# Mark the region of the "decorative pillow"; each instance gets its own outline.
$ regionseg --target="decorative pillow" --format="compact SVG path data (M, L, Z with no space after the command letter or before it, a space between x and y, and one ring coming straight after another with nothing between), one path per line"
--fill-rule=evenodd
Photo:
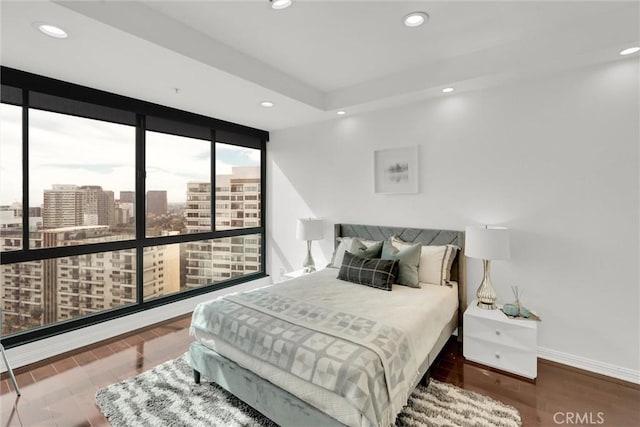
M383 241L365 241L371 244L368 245L362 241L356 238L352 240L351 246L347 248L347 252L365 258L380 258L383 246Z
M338 244L335 248L330 263L326 267L330 267L339 268L341 265L342 259L346 250L346 243L345 239L348 239L339 237L338 239ZM340 261L340 264L337 262Z
M348 252L344 252L343 262L338 274L338 279L379 289L390 291L395 280L398 266L398 261L359 257Z
M450 285L451 271L451 266L460 247L453 245L446 245L442 246L422 246L420 265L418 271L419 281L422 282L440 285Z
M440 285L450 285L450 276L451 267L457 253L460 248L454 245L448 245L436 246L424 245L421 250L420 261L418 271L418 276L419 282ZM396 236L392 236L391 240L395 247L403 248L412 245L403 241Z
M380 246L372 257L379 257L380 252L381 250L381 242L369 240L365 240L352 237L339 237L338 239L339 243L334 252L330 263L328 267L340 268L341 267L345 251L349 251L358 255L361 247L369 248L373 245L380 244ZM370 253L367 249L367 254Z
M383 245L382 255L382 259L393 260L399 260L398 276L396 279L396 284L404 285L415 288L420 288L418 273L418 268L420 261L421 247L421 243L411 244L404 244L403 247L398 247L391 243L391 238L389 241L385 241Z

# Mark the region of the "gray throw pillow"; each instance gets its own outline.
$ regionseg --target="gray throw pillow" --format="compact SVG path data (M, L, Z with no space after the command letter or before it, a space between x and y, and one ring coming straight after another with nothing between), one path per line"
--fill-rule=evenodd
M418 272L418 269L420 261L422 243L417 243L413 245L406 246L400 249L392 245L390 241L384 241L381 258L389 260L399 260L399 271L396 280L396 284L404 285L415 288L420 288Z
M381 250L382 252L383 243L382 241L376 242L368 246L363 243L359 240L355 238L352 241L351 246L346 250L355 255L365 258L380 258Z
M372 258L379 258L382 248L382 241L373 241L355 238L353 237L339 237L338 239L339 243L334 252L330 263L327 267L341 268L344 255L347 251L357 255Z

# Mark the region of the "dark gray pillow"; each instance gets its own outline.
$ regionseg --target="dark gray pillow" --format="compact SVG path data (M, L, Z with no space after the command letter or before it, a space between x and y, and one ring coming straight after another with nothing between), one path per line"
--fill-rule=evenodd
M381 259L390 260L399 260L399 269L396 283L399 284L415 288L420 288L418 272L418 269L420 261L422 243L417 243L413 245L407 246L400 249L392 245L390 241L385 241L383 246Z
M392 291L392 285L395 281L398 265L398 261L394 260L384 260L380 259L359 257L348 252L345 252L342 265L338 274L338 279L347 281L389 291Z

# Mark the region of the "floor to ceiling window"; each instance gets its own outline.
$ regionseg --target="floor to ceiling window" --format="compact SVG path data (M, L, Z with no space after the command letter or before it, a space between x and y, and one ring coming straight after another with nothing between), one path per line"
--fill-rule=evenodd
M267 132L2 67L0 115L0 289L4 345L11 346L264 276L265 233L263 205Z

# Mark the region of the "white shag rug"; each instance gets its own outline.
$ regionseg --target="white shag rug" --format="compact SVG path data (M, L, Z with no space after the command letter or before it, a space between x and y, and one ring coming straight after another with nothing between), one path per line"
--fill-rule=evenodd
M274 423L217 385L204 382L194 384L192 373L186 354L179 358L164 363L137 376L103 388L96 393L96 401L101 410L114 427L207 426L232 427L274 427ZM428 387L418 386L411 395L406 406L396 419L396 426L432 427L514 427L521 426L521 419L518 411L514 408L475 392L469 391L431 379Z

